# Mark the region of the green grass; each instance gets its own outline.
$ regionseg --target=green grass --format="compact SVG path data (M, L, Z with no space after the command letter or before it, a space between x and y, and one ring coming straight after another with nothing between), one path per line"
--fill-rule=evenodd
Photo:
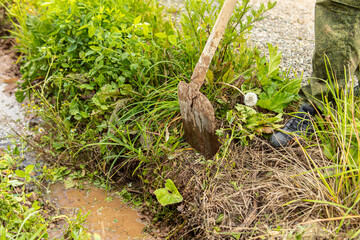
M351 220L356 221L360 214L360 197L359 193L360 189L360 157L359 153L360 147L359 129L360 125L360 110L359 105L360 101L359 96L354 96L354 81L341 88L329 69L327 85L330 90L330 97L324 97L323 102L323 110L322 115L317 117L314 127L316 140L314 145L318 147L324 159L328 159L333 162L329 166L323 167L319 167L315 161L307 154L306 148L302 148L304 152L313 166L312 172L317 176L317 185L323 189L324 196L322 200L317 200L312 199L305 200L315 203L324 205L326 210L323 220L319 220L336 228L337 234L347 230L352 239L359 237L360 232L349 227ZM329 98L335 101L328 101Z

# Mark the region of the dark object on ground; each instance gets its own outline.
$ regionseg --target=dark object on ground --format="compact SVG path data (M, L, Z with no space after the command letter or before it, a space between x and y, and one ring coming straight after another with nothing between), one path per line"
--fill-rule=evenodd
M304 103L294 117L290 119L281 130L276 132L272 135L270 139L270 143L273 147L277 148L280 147L284 147L288 145L290 141L294 138L294 134L288 134L285 132L291 133L295 133L299 135L302 134L310 134L313 130L312 131L311 121L311 117L315 115L316 111L313 107L308 105L309 104Z
M29 121L28 126L29 124L29 128L33 128L37 126L41 126L39 125L43 124L43 120L41 118L37 117L32 117Z
M210 102L199 90L203 83L208 69L215 52L224 33L228 22L236 5L237 0L226 0L223 6L214 26L192 75L190 84L181 81L178 86L178 95L182 119L183 121L185 134L188 142L192 146L203 155L208 158L210 158L215 155L219 148L219 143L216 135L215 134L215 121L214 110Z

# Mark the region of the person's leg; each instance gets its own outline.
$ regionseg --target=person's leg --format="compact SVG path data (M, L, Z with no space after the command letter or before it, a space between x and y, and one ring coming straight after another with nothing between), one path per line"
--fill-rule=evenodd
M271 137L270 142L273 147L287 146L293 137L285 132L293 132L302 133L307 132L310 122L311 116L315 115L316 111L312 106L313 103L318 109L322 109L322 99L325 97L332 101L325 79L333 81L335 79L328 79L328 72L326 67L325 54L330 62L331 68L334 73L337 83L340 88L345 86L345 68L347 78L352 77L359 66L360 44L360 9L355 7L329 0L317 0L315 10L315 49L313 57L313 70L312 77L307 85L303 86L299 94L303 99L305 103L300 108L295 117L291 119L280 131L274 133Z
M307 85L303 86L299 94L305 101L314 103L319 109L322 109L322 98L325 96L332 100L325 80L328 80L328 70L330 70L330 65L338 84L340 88L345 87L345 68L346 70L346 78L351 79L359 65L360 45L360 9L329 0L317 0L315 10L315 49L313 57L313 70L312 77ZM325 59L325 55L329 60L331 65ZM329 66L327 71L326 64ZM333 81L335 79L329 79Z

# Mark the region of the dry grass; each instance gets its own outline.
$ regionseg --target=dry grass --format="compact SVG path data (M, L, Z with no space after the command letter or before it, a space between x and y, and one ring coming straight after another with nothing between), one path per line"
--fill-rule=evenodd
M295 239L296 234L304 239L333 239L336 226L335 221L325 221L319 220L343 215L342 208L323 203L317 203L305 200L326 201L331 201L324 185L312 169L329 166L333 164L322 156L321 152L316 146L307 148L305 155L302 147L295 143L291 146L280 150L274 149L263 140L257 139L249 146L245 147L232 146L226 159L219 158L212 161L206 161L200 156L190 151L181 153L177 162L180 166L173 167L174 171L170 172L167 177L173 179L184 197L184 201L177 209L182 219L186 219L180 231L175 230L170 238L175 239L233 239L237 236L241 239ZM349 220L348 227L355 222ZM326 174L325 170L321 170Z

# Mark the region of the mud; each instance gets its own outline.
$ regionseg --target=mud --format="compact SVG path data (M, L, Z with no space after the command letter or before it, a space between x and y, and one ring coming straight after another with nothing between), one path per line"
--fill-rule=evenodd
M0 148L6 148L10 143L9 137L18 133L23 132L25 126L24 121L24 117L23 112L20 106L15 99L14 94L15 89L17 85L18 77L19 73L18 68L15 63L16 61L16 56L15 51L11 47L11 40L0 39Z
M49 196L50 200L56 207L61 209L69 216L76 216L76 215L80 209L83 216L90 211L85 223L85 226L90 230L87 230L91 233L100 235L102 240L113 240L136 239L152 239L143 233L143 228L146 226L140 222L140 218L135 210L133 210L123 203L120 197L107 193L104 189L100 189L95 187L89 186L84 190L73 188L66 189L63 183L57 183L50 186L50 190L51 192ZM62 234L59 230L50 237L55 238Z

